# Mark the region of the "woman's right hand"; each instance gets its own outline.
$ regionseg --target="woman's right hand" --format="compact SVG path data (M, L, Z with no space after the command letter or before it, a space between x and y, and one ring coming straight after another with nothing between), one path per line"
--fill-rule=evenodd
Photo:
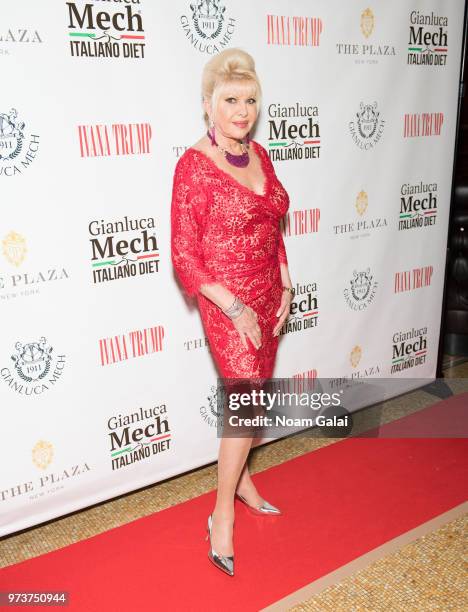
M241 338L241 340L246 349L248 349L247 336L257 350L261 347L261 330L258 324L258 314L250 307L246 305L240 315L231 320L234 326L237 330Z

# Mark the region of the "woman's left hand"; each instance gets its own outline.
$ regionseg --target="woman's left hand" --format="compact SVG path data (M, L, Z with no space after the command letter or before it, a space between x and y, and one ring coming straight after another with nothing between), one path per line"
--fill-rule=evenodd
M273 330L273 336L277 336L286 319L288 318L290 309L290 305L293 298L292 294L288 291L283 290L280 306L276 314L278 318L278 321Z

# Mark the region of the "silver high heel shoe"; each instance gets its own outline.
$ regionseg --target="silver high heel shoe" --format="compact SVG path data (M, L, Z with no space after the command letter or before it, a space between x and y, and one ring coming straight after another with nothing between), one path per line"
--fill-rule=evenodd
M220 555L212 548L211 541L212 514L210 514L208 518L207 535L205 539L210 541L210 549L208 553L209 559L220 569L232 577L234 574L234 556L228 556Z
M265 500L261 506L255 507L251 506L244 497L240 494L236 492L236 496L249 508L249 510L255 514L264 515L280 515L283 513L279 509L271 504Z

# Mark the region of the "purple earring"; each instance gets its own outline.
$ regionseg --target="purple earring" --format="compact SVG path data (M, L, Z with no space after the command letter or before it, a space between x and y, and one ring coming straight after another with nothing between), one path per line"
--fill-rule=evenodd
M208 135L211 141L212 146L214 146L216 145L215 134L215 130L214 123L211 119L210 121L210 126L208 131Z

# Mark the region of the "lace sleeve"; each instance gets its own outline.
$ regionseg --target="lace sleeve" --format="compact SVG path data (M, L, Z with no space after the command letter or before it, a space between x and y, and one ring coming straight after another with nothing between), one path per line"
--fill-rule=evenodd
M187 294L192 297L197 294L202 284L216 283L217 281L205 267L201 244L201 240L203 233L204 217L206 206L206 197L201 189L192 182L188 165L181 158L176 167L174 175L171 208L171 259L180 281Z

